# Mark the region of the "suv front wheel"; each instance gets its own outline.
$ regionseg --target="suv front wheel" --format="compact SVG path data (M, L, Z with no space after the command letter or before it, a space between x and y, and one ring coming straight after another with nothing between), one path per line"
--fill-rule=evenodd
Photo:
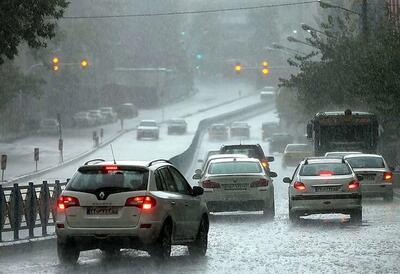
M152 246L148 252L149 252L150 256L160 259L164 260L169 258L171 253L171 247L172 229L172 225L169 223L165 223L156 242L155 242L153 248Z
M208 235L209 225L207 219L203 217L200 223L199 230L197 235L195 241L189 244L188 246L188 250L190 255L196 257L205 256L207 250L208 244Z

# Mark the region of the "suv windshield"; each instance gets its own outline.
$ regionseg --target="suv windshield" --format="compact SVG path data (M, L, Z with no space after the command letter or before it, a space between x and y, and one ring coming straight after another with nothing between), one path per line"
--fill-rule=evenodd
M84 192L93 193L101 189L112 189L116 191L134 191L145 190L147 189L148 171L144 169L133 170L131 169L127 170L121 169L109 171L104 168L89 168L83 169L81 168L73 177L66 187L66 190Z
M385 165L382 158L380 157L353 157L355 158L350 158L346 159L350 165L354 168L383 168L386 166Z
M211 163L210 168L209 166L208 173L211 174L228 174L249 173L261 173L262 169L259 163L255 162L247 162L236 161L232 162L229 162Z
M301 168L300 172L300 176L320 176L339 175L347 175L351 174L351 170L347 164L343 163L314 163L316 164L311 164L303 165Z

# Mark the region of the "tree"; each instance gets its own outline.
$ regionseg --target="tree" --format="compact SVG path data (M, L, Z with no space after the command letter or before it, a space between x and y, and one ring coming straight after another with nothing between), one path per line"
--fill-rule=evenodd
M56 24L54 20L62 17L65 9L68 5L67 0L5 0L0 2L0 64L4 63L4 58L13 59L18 53L18 47L22 42L26 42L31 47L33 48L46 47L46 39L54 38Z

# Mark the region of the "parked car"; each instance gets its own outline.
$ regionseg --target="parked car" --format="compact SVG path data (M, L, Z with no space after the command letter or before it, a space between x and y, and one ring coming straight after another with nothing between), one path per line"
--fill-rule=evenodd
M75 114L74 114L73 118L74 124L75 126L80 127L91 127L95 125L96 123L96 119L90 116L88 112L79 112Z
M389 201L393 201L393 174L385 160L381 155L373 154L353 154L344 156L344 159L348 162L355 172L357 174L362 176L363 180L361 184L361 190L364 197L368 196L373 197L383 197L384 200Z
M207 168L203 177L196 173L192 178L200 180L199 185L203 187L204 191L204 199L210 212L235 211L241 210L250 211L257 211L262 210L264 215L270 217L274 217L275 213L274 194L274 188L271 177L276 177L276 174L272 172L268 176L259 160L254 158L227 158L211 160Z
M38 131L39 134L46 135L58 135L59 133L59 124L57 120L58 119L42 119L40 122L40 127Z
M230 136L233 137L241 137L250 138L250 125L246 122L233 122L230 127Z
M168 121L167 132L168 135L173 134L185 134L187 130L187 122L183 119L179 118L175 118Z
M152 138L158 140L159 138L159 127L156 121L154 120L141 120L137 128L137 140L139 140L143 138Z
M61 263L68 264L76 263L82 250L101 249L107 255L115 256L123 248L137 249L146 251L152 256L163 259L168 258L171 252L171 245L187 245L191 256L204 256L207 250L209 221L208 211L205 203L199 198L203 193L203 188L196 186L192 188L181 173L171 164L163 159L149 162L127 161L118 161L106 162L96 159L81 166L69 182L57 200L55 223L57 239L57 253Z
M269 153L271 154L275 152L279 152L283 153L285 148L289 143L293 143L293 139L294 139L291 135L282 133L274 133L269 139L268 137L269 147Z
M299 216L309 215L319 213L339 213L350 214L352 221L358 222L362 222L362 197L360 184L361 176L357 176L347 161L337 158L314 157L316 158L308 158L302 161L296 169L292 178L286 177L282 180L289 185L288 189L289 197L289 218L292 222L299 220Z
M264 141L268 138L272 136L274 133L278 133L279 131L279 124L274 122L265 122L263 123L262 124L262 140Z
M282 167L293 166L297 166L304 158L312 156L313 152L311 146L307 144L288 144L285 149L283 155L282 163Z
M119 106L117 110L118 116L118 118L123 119L130 119L138 116L138 110L136 106L134 104L130 103L124 103Z
M93 118L95 120L95 124L98 125L105 124L107 122L107 118L104 116L103 115L99 109L88 110L89 117Z
M101 113L105 118L108 123L113 123L117 121L117 113L115 112L114 111L112 107L101 107L100 110Z
M221 146L220 151L221 154L242 154L246 155L250 158L255 158L259 160L264 168L265 168L266 172L270 172L270 168L269 163L273 161L274 161L274 157L270 156L266 157L262 148L259 144L238 144L236 145L225 145Z
M208 130L209 139L212 140L226 140L228 137L228 129L225 124L221 124L217 123L211 125Z

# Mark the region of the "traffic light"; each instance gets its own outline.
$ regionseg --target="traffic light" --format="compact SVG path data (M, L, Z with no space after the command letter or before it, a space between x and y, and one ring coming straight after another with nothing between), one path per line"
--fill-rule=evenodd
M52 70L56 72L57 70L58 72L60 68L59 63L60 62L59 58L55 56L55 57L52 58Z
M82 69L83 67L83 69L88 67L89 64L87 60L86 59L82 59L80 63L81 67Z
M262 64L262 69L261 71L264 76L268 75L269 73L269 67L268 67L269 65L267 61L263 61Z
M55 71L59 71L59 69L60 69L58 65L53 65L52 70Z
M240 63L236 63L234 67L234 69L236 73L240 73L242 69L242 65Z

